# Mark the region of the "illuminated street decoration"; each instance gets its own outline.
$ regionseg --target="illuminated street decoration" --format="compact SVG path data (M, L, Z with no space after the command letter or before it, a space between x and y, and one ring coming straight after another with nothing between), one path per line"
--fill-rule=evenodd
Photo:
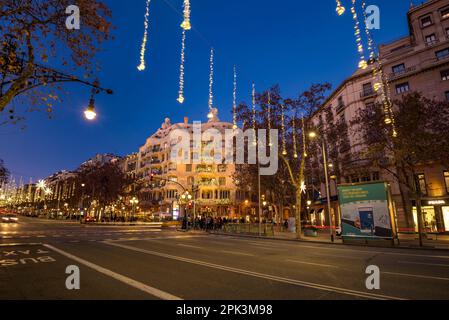
M184 30L189 30L191 29L190 16L191 11L190 6L190 0L184 0L184 20L181 25L181 26L183 29Z
M339 0L336 0L337 4L336 11L339 16L343 15L344 14L346 10L345 7L344 8Z
M255 85L253 81L252 88L252 123L254 131L255 131L253 144L256 145L257 145L256 130L256 106L255 89Z
M294 159L298 158L297 147L296 124L296 115L292 120L292 129L293 145Z
M234 69L233 94L233 129L236 130L237 128L237 103L236 105L237 97L237 76L236 67L234 64Z
M210 57L210 67L209 86L209 98L208 103L209 111L209 115L211 115L211 113L213 106L213 97L214 99L213 93L214 67L214 50L215 49L211 48Z
M185 101L184 95L184 74L185 54L185 46L186 32L187 31L183 30L182 35L181 54L180 72L179 85L179 93L177 101L181 104Z
M305 182L306 181L301 181L300 188L301 193L305 193L304 194L307 192L307 188Z
M391 107L392 105L390 96L390 90L388 80L385 75L383 71L383 67L381 59L377 57L374 48L375 47L373 38L369 29L367 22L366 6L366 2L363 0L361 6L363 12L365 24L365 31L367 39L368 44L368 48L370 56L370 60L372 65L373 83L374 81L373 88L376 92L380 92L381 97L383 106L383 110L385 115L385 124L392 126L392 133L393 137L397 137L397 133L395 127L395 122L393 112ZM377 66L375 63L377 59Z
M368 65L364 55L364 49L360 30L359 25L360 24L356 10L356 0L352 0L352 4L351 11L354 22L354 34L356 38L357 49L360 56L360 60L358 66L361 69L366 69Z
M286 133L285 118L285 114L284 107L285 106L281 105L281 119L282 125L281 123L282 139L282 155L287 155L286 142Z
M149 13L150 13L149 9L151 0L147 0L146 5L146 10L145 14L144 27L145 29L141 47L140 56L140 65L136 68L140 71L144 71L146 67L145 62L145 57L147 41L148 36L149 18Z
M267 111L268 132L271 132L272 127L271 110L271 95L270 91L268 91L267 104L268 104ZM269 146L272 147L273 145L272 141L271 140L271 134L268 135L269 142Z

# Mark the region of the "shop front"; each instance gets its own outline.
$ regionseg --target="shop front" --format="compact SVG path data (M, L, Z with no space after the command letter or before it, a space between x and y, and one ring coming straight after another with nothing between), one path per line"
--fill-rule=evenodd
M441 198L437 199L428 199L422 200L422 208L423 224L425 232L432 233L445 233L449 234L449 198ZM418 232L417 213L416 203L413 201L413 215L414 219L415 231Z

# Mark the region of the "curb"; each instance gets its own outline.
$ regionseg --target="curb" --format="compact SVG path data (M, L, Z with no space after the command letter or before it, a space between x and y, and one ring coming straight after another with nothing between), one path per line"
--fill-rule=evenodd
M402 246L391 246L393 247L377 246L372 245L370 246L365 246L356 244L344 243L337 243L325 242L310 240L306 240L288 239L275 237L271 238L258 236L240 234L218 233L205 233L208 234L226 236L233 237L237 237L255 239L282 241L302 243L324 244L338 246L349 246L365 248L378 248L397 249L420 250L424 251L425 250L445 252L449 252L449 249L432 247L426 246L422 247Z

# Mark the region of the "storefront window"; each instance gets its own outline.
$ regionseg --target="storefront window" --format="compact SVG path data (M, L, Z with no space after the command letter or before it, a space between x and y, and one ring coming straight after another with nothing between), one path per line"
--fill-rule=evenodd
M444 226L446 232L449 232L449 208L447 205L446 207L442 207L442 212L443 216Z
M424 231L427 232L438 232L438 230L436 218L435 209L434 207L422 207L423 223ZM415 227L415 231L418 232L418 226L417 211L416 207L413 207L413 214Z

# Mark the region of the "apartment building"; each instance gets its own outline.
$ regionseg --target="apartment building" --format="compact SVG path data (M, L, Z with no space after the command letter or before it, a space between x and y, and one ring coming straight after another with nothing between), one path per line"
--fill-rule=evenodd
M387 44L380 45L379 52L384 72L389 80L389 90L391 99L399 99L404 94L416 91L430 98L449 101L449 0L430 0L418 6L412 6L407 13L409 32L407 36ZM412 230L417 228L416 209L413 217L407 217L403 209L398 185L390 174L378 168L370 167L360 154L363 149L363 142L352 130L347 135L348 144L329 145L329 153L335 156L329 160L334 161L332 171L338 171L331 183L331 195L334 200L332 215L338 225L339 217L336 184L341 183L352 183L382 180L390 182L393 198L396 208L399 228L403 230ZM314 125L336 125L325 120L331 113L335 121L345 121L349 127L358 110L370 104L380 101L380 97L373 88L372 65L366 69L357 71L347 79L333 92L320 110L313 117ZM422 167L418 176L422 191L425 196L423 203L424 221L427 231L436 232L449 232L449 169L436 163ZM318 188L321 196L311 204L309 212L311 218L318 225L329 225L323 198L327 195L324 186L318 182ZM412 205L416 205L413 198Z
M142 187L139 192L140 207L147 212L160 213L172 215L175 219L181 215L184 207L193 211L193 206L197 215L233 216L235 212L234 206L235 200L235 186L233 180L235 166L228 164L214 164L206 163L203 151L210 141L202 141L201 152L190 152L184 156L192 160L190 164L180 163L171 157L173 149L178 142L170 134L176 130L185 130L191 135L190 146L193 147L193 123L189 123L187 116L182 123L173 123L167 118L161 126L153 135L149 137L136 155L131 157L127 160L128 172L138 178L139 182ZM224 147L224 133L226 129L232 129L233 124L225 122L221 122L216 114L206 123L201 123L201 133L211 129L215 129L222 133ZM181 197L187 190L191 196L190 201L184 202Z

